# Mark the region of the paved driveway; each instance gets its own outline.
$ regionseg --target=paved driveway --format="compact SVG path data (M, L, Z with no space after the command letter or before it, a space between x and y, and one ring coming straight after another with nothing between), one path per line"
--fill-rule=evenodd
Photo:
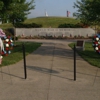
M26 57L27 63L27 75L28 75L26 80L24 79L23 60L15 64L8 66L7 66L0 68L0 100L100 100L100 69L96 68L97 67L92 66L85 61L79 56L77 54L77 79L75 82L73 79L73 51L68 45L68 44L73 41L59 40L20 40L23 41L28 41L41 42L43 43L42 46L37 49L37 50Z

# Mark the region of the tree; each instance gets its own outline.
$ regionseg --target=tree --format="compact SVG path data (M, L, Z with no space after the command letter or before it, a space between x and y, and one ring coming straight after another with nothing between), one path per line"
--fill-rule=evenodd
M26 0L0 0L0 6L2 4L3 5L1 9L0 10L0 18L1 18L3 23L4 23L8 20L14 24L16 22L20 22L24 21L27 17L26 14L27 16L30 12L29 11L33 9L34 9L35 6L33 5L34 1L34 0L29 1L31 2L26 2Z
M3 6L3 2L0 1L0 10L1 10Z
M81 1L77 0L75 4L74 2L74 8L77 8L78 9L76 13L74 13L74 17L75 16L80 19L83 23L92 24L94 24L95 25L100 23L100 6L99 8L100 4L100 0L79 0Z

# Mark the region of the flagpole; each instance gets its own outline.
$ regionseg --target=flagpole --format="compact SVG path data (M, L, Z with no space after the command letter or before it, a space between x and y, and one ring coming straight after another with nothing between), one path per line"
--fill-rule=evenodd
M68 16L68 9L67 11L67 18Z
M70 12L67 10L67 17L69 17Z

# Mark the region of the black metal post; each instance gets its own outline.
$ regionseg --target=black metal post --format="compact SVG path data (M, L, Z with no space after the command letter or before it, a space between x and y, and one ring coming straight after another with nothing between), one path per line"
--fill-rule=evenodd
M74 43L74 81L76 81L76 47Z
M25 48L24 44L22 44L23 54L24 66L24 70L25 80L27 78L27 74L26 67L26 61L25 52Z

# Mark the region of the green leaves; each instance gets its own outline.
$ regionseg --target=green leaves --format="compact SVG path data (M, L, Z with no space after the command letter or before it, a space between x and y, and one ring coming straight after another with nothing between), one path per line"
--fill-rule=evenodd
M0 11L4 5L2 1L0 1Z
M94 24L98 24L100 21L100 0L79 0L81 1L77 0L75 4L74 2L74 8L77 8L77 12L73 14L75 15L73 16L79 17L77 18L82 19L80 20L86 23L88 23L92 24L90 23Z
M31 2L26 2L26 0L0 0L0 17L3 23L6 23L8 19L10 23L11 21L14 25L15 22L21 22L25 20L26 18L26 14L27 16L30 12L29 11L33 9L34 9L34 4L33 6L34 0L29 1Z

